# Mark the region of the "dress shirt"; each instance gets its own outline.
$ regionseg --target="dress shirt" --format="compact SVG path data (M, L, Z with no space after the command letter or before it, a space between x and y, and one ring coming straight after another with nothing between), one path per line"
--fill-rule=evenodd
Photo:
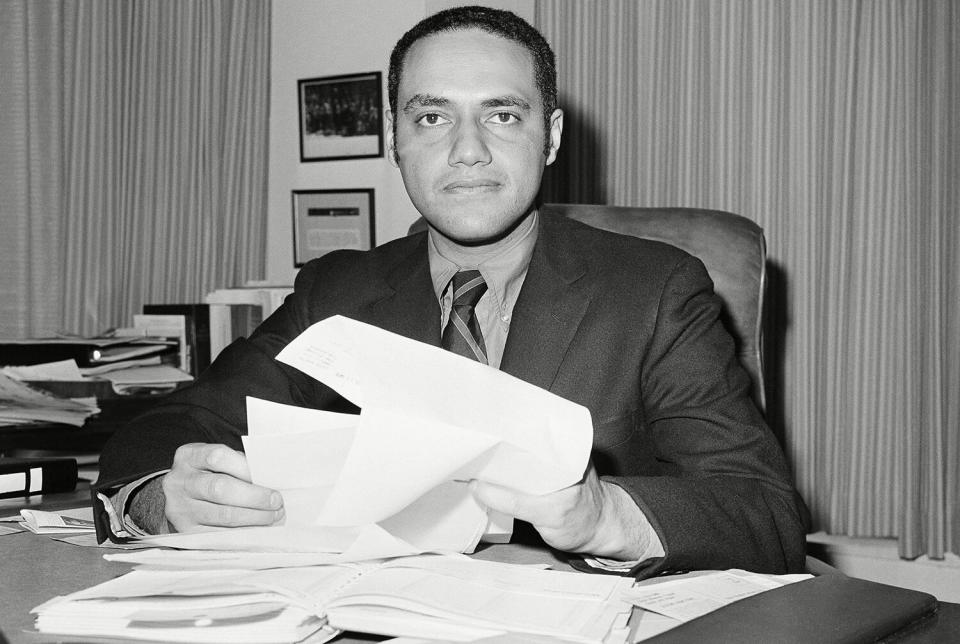
M489 250L482 247L473 248L457 245L430 227L428 235L428 255L432 282L440 304L441 314L440 327L444 328L449 318L453 303L451 280L456 273L462 270L479 270L488 288L473 309L482 333L489 366L499 368L506 342L513 309L524 281L537 237L538 225L538 215L535 211L514 232L517 236L507 245L498 249L491 255Z

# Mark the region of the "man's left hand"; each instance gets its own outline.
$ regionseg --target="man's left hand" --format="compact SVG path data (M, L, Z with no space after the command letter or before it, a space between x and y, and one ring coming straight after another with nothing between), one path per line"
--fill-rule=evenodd
M591 461L582 480L576 484L558 491L543 495L530 495L505 487L476 480L470 483L475 498L486 507L528 522L533 525L547 544L559 550L627 561L639 559L647 548L641 525L644 520L641 510L625 490L618 485L600 480Z

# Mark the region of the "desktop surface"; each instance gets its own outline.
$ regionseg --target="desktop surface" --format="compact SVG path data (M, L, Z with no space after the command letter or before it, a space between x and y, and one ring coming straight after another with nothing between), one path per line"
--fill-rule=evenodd
M75 546L28 532L0 536L0 568L3 574L0 589L0 642L7 641L12 644L63 641L63 637L39 634L33 631L33 616L28 611L55 596L71 593L121 575L133 568L128 564L109 562L103 559L103 554L117 550ZM960 604L941 603L936 614L905 629L886 641L921 643L960 641ZM75 492L28 499L9 499L0 501L0 516L10 516L27 507L53 511L89 504L89 486L83 482ZM540 548L515 544L488 546L475 555L479 558L516 563L549 563L556 569L570 569L568 565L548 551ZM381 641L384 637L346 634L334 640L339 643ZM823 620L842 620L845 616L824 614ZM723 633L716 633L715 641L724 641ZM656 642L658 638L646 641Z

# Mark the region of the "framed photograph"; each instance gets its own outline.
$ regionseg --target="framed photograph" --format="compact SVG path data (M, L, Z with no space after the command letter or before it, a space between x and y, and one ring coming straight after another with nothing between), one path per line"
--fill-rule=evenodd
M310 260L337 249L351 249L366 250L374 247L374 189L339 189L335 190L292 190L294 241L294 266L300 267Z
M300 134L300 160L306 162L378 157L383 157L382 97L380 72L365 73L298 80L298 91Z

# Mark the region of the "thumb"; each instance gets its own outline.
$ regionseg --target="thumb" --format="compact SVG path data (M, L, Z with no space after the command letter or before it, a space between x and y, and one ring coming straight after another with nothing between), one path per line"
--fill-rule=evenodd
M524 518L518 515L521 504L520 494L515 491L502 486L473 479L469 482L469 488L475 499L484 507L517 518Z

